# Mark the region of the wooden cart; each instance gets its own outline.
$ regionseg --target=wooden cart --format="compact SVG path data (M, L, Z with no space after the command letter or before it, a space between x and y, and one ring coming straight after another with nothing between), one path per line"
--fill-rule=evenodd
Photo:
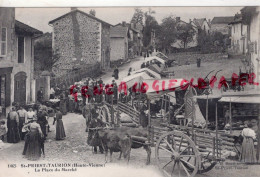
M152 126L152 121L149 113L149 127L148 125L149 137L143 142L150 146L155 146L155 157L158 166L165 176L187 176L192 177L199 173L204 173L210 171L219 162L223 161L222 152L224 150L233 150L235 146L233 142L233 138L219 132L217 128L214 131L205 129L195 128L194 125L194 120L192 118L191 127L187 126L174 125L166 123L161 123L160 126ZM131 117L132 121L127 124L139 124L139 112L130 104L118 102L116 110L116 117L112 112L112 117L111 122L121 123L118 119L119 115L119 112L123 112ZM150 101L153 97L153 89L149 93L149 88L147 94L147 104L150 112ZM159 96L169 92L169 90L161 90L155 94ZM216 111L215 120L217 125L218 121L217 108L217 102L216 105ZM189 98L188 102L193 106L193 98ZM113 111L109 111L106 108L106 114ZM175 91L181 88L177 87L176 86Z

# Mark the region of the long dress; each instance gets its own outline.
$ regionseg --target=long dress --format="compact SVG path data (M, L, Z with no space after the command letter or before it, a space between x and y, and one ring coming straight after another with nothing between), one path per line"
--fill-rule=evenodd
M28 160L38 160L41 156L41 145L42 137L41 139L42 133L41 128L39 124L35 122L28 124L29 126L30 132L28 134L27 138L28 138L26 142L27 144L25 150L25 155Z
M46 139L47 135L47 128L48 122L46 118L46 116L48 116L47 112L43 111L41 112L39 112L38 117L37 123L40 125L42 132L44 136L44 139Z
M20 140L19 130L18 128L19 122L19 118L17 112L13 111L11 111L8 115L7 122L7 126L8 130L7 135L7 142L10 143L18 143Z
M56 114L56 122L57 120L56 125L56 140L63 140L66 136L63 124L62 118L62 114L59 110Z
M253 130L249 128L244 128L241 134L242 134L243 138L244 137L242 145L241 157L241 161L247 163L255 163L256 161L256 155L254 147L254 143L253 141L256 137L254 130Z

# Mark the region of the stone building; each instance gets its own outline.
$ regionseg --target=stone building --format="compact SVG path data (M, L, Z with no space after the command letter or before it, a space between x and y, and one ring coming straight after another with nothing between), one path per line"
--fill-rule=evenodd
M242 23L249 26L248 29L249 29L247 34L248 40L248 51L250 55L250 62L252 66L252 70L256 75L256 81L259 82L260 82L260 8L259 6L257 7L252 6L248 7L245 7L241 9L242 19ZM259 89L259 86L256 87Z
M240 14L236 14L234 18L234 21L230 23L231 27L231 49L234 54L246 54L247 52L248 41L247 37L248 25L243 24L242 21L242 15Z
M58 62L54 65L53 70L54 74L58 75L62 75L67 73L76 68L80 68L91 65L96 63L100 63L101 68L105 70L109 68L110 66L110 24L99 19L91 15L77 9L73 9L68 13L63 15L49 22L49 23L53 28L53 38L52 42L53 46L53 51L57 53L60 57Z
M230 36L231 34L231 26L229 24L234 20L234 16L228 16L224 17L214 17L211 22L211 27L210 31L211 33L218 32L223 33L221 34L226 35Z
M33 70L34 60L34 36L42 34L42 32L14 19L15 17L15 8L0 7L0 27L1 31L0 39L1 43L0 48L0 117L6 115L10 108L12 102L17 102L23 104L35 101L35 83Z

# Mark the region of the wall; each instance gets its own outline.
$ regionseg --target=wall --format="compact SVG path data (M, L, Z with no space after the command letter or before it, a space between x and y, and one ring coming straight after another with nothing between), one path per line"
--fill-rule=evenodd
M204 20L202 25L202 29L203 31L205 26L205 31L208 35L210 32L210 28L207 22L207 21Z
M18 46L17 39L18 39L16 34L15 33L15 9L13 8L0 8L0 22L1 27L6 27L7 29L7 55L4 57L0 57L0 68L13 67L13 69L9 79L6 84L10 83L10 102L11 104L14 100L14 77L17 73L21 72L25 72L27 77L26 82L26 101L28 104L31 100L34 93L34 89L32 89L31 82L33 78L33 74L32 70L33 62L32 64L33 58L32 39L29 35L25 37L24 50L24 63L18 63L18 53L17 44ZM10 107L11 106L7 107L6 112L9 112L10 108Z
M211 24L211 27L210 32L212 33L216 32L220 32L225 35L228 35L229 33L229 25L225 24Z
M102 28L101 43L101 48L102 50L101 55L102 63L101 61L102 65L102 69L106 69L105 70L109 69L110 65L110 55L111 51L110 38L110 26L102 24Z
M247 26L240 23L235 23L237 24L232 24L231 33L231 47L234 53L235 52L237 54L245 54L247 49ZM242 29L242 34L241 32ZM244 44L244 48L243 46Z
M58 20L53 23L53 28L54 50L58 50L60 56L60 60L55 66L53 71L57 75L64 75L67 71L72 69L74 65L81 66L85 64L93 64L97 62L101 62L101 23L79 12L75 12Z
M125 55L125 51L129 49L126 49L125 40L125 38L111 38L110 43L111 41L111 50L110 59L111 61L115 61L120 59L124 59L124 60L126 59Z
M259 13L254 14L251 19L250 26L250 42L255 42L257 43L257 47L254 46L254 48L257 48L257 50L251 53L251 60L253 64L254 68L254 73L256 73L257 77L257 81L260 82L260 71L259 69L260 65L258 60L257 62L257 58L259 61L260 57L259 55L260 49L260 7L256 7L256 11ZM259 89L259 86L258 87Z

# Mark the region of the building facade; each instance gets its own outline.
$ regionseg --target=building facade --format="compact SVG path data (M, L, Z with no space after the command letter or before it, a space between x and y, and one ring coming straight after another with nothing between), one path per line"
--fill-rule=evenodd
M252 7L243 7L245 8L241 9L242 19L242 23L249 26L248 28L249 28L247 36L248 36L248 52L250 56L250 62L252 66L252 71L256 74L256 78L257 82L260 82L260 37L260 6L256 7L250 6ZM256 87L259 88L259 86Z
M95 64L96 62L100 63L101 68L105 70L110 67L110 27L111 25L93 16L79 10L75 9L70 12L49 22L49 23L53 28L53 39L52 43L54 52L59 55L59 61L54 65L53 69L54 75L62 75L67 73L76 68L81 68L87 65Z
M35 35L39 35L43 33L19 21L15 20L15 8L6 8L0 7L0 26L1 32L0 39L1 43L0 47L1 51L0 58L0 115L5 116L9 110L12 103L15 102L22 104L24 104L35 101L35 87L33 71L34 69L34 39Z
M231 50L236 54L246 54L247 52L248 41L247 37L248 29L248 25L243 24L242 22L242 18L241 14L236 14L233 22L230 23L231 27Z
M198 32L202 31L206 32L204 33L208 35L210 34L210 26L209 21L206 20L206 18L199 18L201 19L194 18L191 22L192 25L197 27L198 28Z
M118 25L116 26L111 28L110 35L110 39L111 53L110 58L111 62L114 61L121 60L126 61L128 58L128 27L124 27L120 25Z

